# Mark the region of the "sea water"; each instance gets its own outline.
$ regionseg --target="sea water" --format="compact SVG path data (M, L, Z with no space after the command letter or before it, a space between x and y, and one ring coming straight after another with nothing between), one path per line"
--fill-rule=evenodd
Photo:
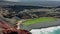
M51 27L39 29L32 29L30 32L33 34L60 34L60 26L54 26L56 27Z

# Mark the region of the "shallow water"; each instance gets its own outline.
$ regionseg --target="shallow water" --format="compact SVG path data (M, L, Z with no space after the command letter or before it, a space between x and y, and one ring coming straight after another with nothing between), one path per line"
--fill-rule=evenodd
M53 27L46 28L38 29L32 29L30 32L33 34L60 34L60 26L57 26Z

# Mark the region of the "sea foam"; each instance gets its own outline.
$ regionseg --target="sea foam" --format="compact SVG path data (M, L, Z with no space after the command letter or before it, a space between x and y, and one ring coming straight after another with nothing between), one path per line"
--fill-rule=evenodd
M30 32L33 34L60 34L59 30L60 32L60 26L54 26L56 27L51 27L39 29L32 29Z

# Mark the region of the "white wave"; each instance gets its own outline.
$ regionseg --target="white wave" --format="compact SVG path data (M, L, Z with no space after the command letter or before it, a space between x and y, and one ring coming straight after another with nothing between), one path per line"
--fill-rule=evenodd
M37 29L32 29L30 32L33 34L49 34L50 32L54 32L56 30L60 29L60 26L55 26L57 27L51 27L47 28Z

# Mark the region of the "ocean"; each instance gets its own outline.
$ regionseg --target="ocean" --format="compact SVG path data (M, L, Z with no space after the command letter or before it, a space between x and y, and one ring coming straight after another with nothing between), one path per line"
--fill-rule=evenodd
M54 26L56 27L51 27L39 29L32 29L30 32L33 34L60 34L60 26Z

